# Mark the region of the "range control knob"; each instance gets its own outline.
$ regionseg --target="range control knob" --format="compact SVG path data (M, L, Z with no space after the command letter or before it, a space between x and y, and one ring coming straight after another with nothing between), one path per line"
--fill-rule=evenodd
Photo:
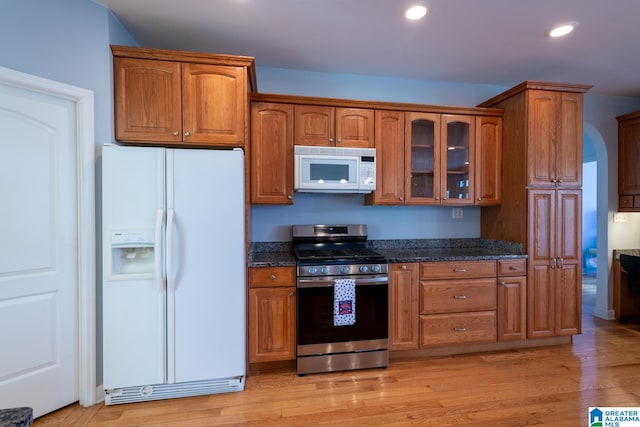
M345 274L349 273L349 269L350 270L348 266L343 266L343 268L342 266L340 270L341 272L341 273Z
M373 265L371 268L372 272L373 272L377 273L381 271L381 269L380 265Z
M321 271L322 274L328 274L329 272L330 271L328 267L324 266L325 267L322 267L320 271Z
M316 267L311 267L308 269L308 273L311 274L317 274L318 270Z
M362 265L363 266L360 266L359 270L361 271L359 272L366 273L368 270L368 266L364 265Z

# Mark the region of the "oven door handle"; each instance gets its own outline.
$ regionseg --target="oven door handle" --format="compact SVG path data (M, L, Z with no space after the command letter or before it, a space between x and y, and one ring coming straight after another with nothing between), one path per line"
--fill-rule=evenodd
M297 285L298 288L306 288L329 287L333 287L335 283L336 278L298 278ZM388 276L377 276L375 277L360 278L354 279L356 286L388 284Z

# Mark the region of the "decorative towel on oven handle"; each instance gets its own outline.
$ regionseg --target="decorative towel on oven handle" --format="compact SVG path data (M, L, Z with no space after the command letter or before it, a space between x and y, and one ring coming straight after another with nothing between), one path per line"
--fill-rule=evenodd
M356 285L354 279L335 279L334 288L334 326L347 326L355 324L356 318Z

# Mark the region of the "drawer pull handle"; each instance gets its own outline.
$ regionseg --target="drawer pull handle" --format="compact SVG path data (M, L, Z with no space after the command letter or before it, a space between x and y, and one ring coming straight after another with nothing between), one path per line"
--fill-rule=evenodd
M465 295L454 295L454 299L465 299L468 297Z
M513 271L517 270L517 267L513 266L510 266L509 269Z
M466 272L467 270L466 268L462 268L460 269L455 269L452 271L457 272Z
M465 332L467 331L466 327L455 327L452 329L456 332Z

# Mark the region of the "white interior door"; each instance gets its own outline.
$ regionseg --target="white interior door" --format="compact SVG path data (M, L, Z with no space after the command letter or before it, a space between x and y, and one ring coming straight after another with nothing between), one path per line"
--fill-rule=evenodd
M78 400L78 286L77 219L75 106L72 101L23 89L0 85L0 201L0 326L0 407L30 406L34 408L34 415L39 416Z

